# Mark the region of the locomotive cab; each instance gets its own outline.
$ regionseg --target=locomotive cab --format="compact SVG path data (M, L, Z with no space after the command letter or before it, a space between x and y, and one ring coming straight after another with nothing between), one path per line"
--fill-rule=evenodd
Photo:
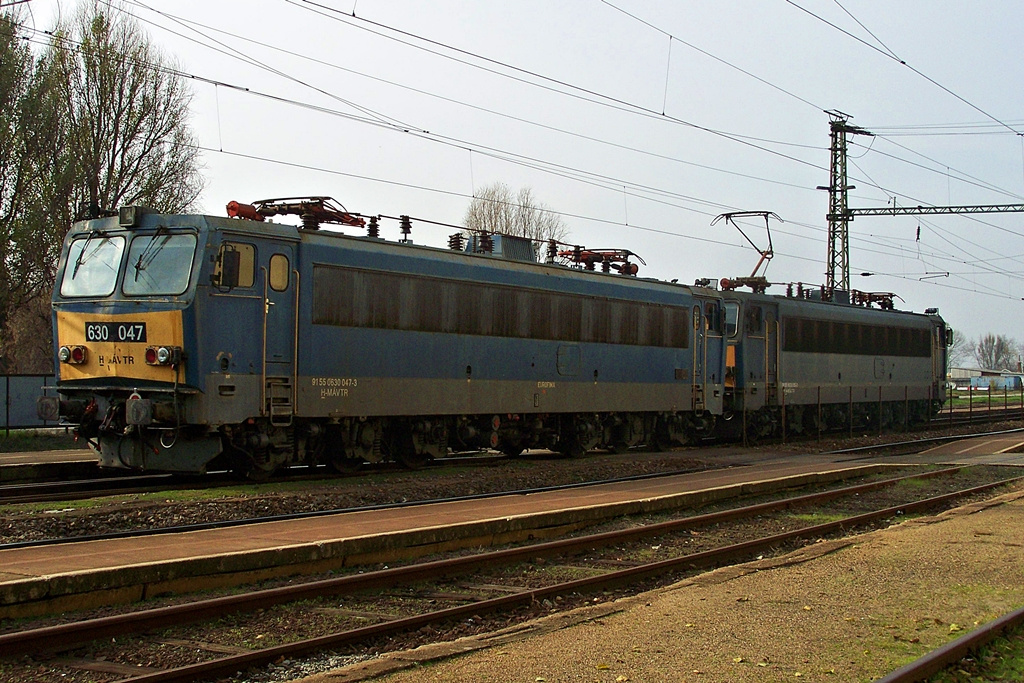
M52 301L58 396L41 396L37 411L49 419L62 418L77 425L76 434L98 452L101 466L147 468L154 459L172 461L208 459L220 448L218 439L193 438L196 428L182 429L198 391L196 371L189 366L194 344L194 305L208 231L199 217L180 216L171 221L140 207L126 207L116 215L77 223L65 239Z

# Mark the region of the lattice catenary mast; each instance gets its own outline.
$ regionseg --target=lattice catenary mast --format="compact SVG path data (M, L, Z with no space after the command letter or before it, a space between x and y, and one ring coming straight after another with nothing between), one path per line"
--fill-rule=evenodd
M873 136L868 130L847 123L850 116L837 111L827 111L830 118L831 140L830 186L817 188L829 191L828 234L828 269L826 275L826 295L829 300L834 300L836 291L850 291L850 271L848 226L855 216L999 213L1024 212L1024 204L994 205L936 206L897 207L894 202L893 206L870 208L848 208L848 190L855 187L847 184L847 134Z

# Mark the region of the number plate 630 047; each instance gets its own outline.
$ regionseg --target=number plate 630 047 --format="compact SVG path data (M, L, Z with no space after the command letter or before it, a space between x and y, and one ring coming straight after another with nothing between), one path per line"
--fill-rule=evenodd
M85 337L87 342L146 342L146 323L140 322L86 322L85 327Z

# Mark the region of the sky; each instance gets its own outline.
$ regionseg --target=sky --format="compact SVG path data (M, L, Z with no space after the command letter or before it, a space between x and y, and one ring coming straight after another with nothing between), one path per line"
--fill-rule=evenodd
M849 136L850 207L1024 204L1024 4L1018 1L878 0L429 0L120 0L118 10L134 15L155 45L192 81L191 127L200 146L206 184L197 209L222 216L227 202L298 196L331 196L353 212L413 217L413 242L443 247L455 229L423 221L460 225L475 191L496 182L531 188L536 198L563 216L573 245L630 249L646 262L638 275L682 282L750 275L757 262L769 239L763 220L747 220L740 230L714 218L729 211L771 211L770 232L774 255L765 273L779 295L791 281L819 285L826 280L828 195L829 155L829 111L841 112L873 136ZM1024 342L1024 213L856 218L850 225L851 288L896 294L898 308L920 312L934 306L961 335L1003 334ZM73 11L77 3L29 0L29 24L44 30ZM400 239L397 221L384 220L382 237Z

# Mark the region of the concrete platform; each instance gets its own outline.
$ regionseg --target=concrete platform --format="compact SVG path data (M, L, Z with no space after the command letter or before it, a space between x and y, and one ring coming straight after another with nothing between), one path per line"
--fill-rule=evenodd
M0 483L4 484L45 479L78 478L89 476L95 476L98 471L98 455L87 449L70 449L32 452L0 453Z
M616 516L694 507L741 494L762 493L815 482L834 481L884 470L888 465L810 462L807 457L758 465L582 488L383 510L347 513L301 520L271 522L214 530L0 550L0 618L15 618L136 601L159 594L199 590L297 574L319 573L364 564L406 560L442 551L552 537Z

